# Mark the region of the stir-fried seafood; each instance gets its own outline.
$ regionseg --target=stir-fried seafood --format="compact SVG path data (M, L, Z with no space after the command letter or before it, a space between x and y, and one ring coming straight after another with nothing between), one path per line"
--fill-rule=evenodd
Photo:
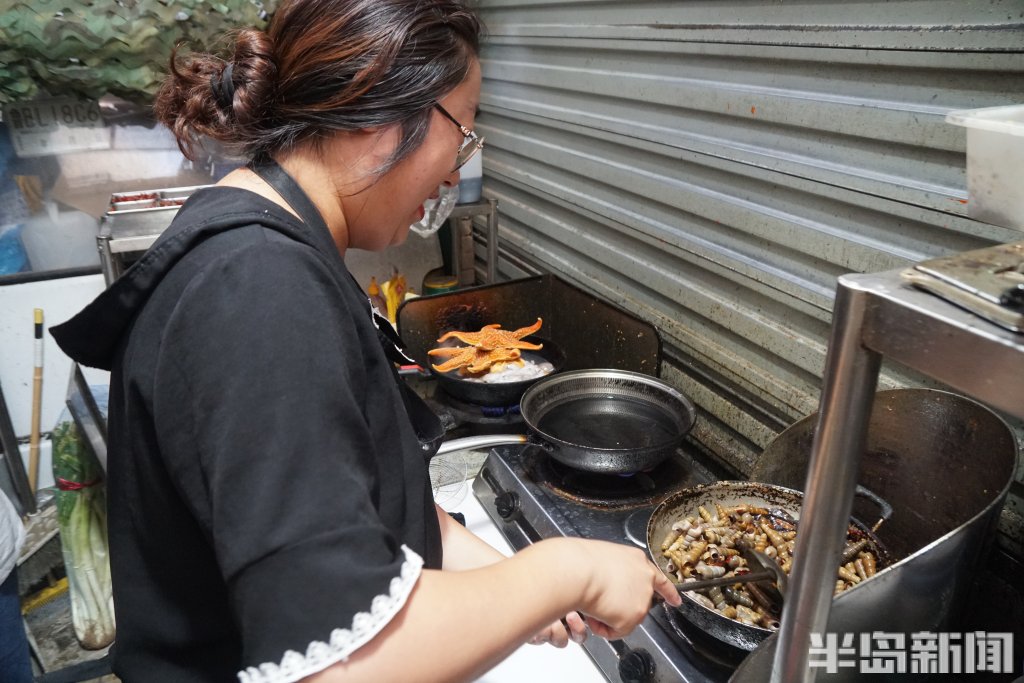
M780 509L768 509L746 504L724 507L716 503L714 515L704 506L698 506L698 516L689 516L674 523L661 545L662 555L668 559L667 571L685 589L686 582L704 578L737 576L751 571L737 546L745 543L775 560L786 573L790 573L797 523L789 514ZM699 603L737 621L774 630L778 628L782 604L771 592L754 583L738 584L721 588L715 587L700 592L692 591L686 594ZM876 574L878 558L871 541L855 526L851 526L835 588L836 595Z
M459 368L461 374L478 375L495 369L499 370L509 364L523 365L520 349L539 350L544 346L523 341L522 338L539 330L543 322L539 317L534 325L514 330L500 330L500 324L487 325L477 332L451 331L441 336L437 341L443 343L450 339L457 339L471 345L459 347L440 347L429 350L427 355L449 359L445 362L432 365L437 372L448 372Z

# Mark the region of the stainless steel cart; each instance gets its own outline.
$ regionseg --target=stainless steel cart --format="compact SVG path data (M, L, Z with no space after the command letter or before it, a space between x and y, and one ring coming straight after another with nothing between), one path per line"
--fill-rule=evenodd
M890 358L1010 414L1024 418L1024 336L982 318L960 306L907 284L899 270L876 274L846 275L839 278L818 423L806 486L801 529L794 552L795 561L770 675L773 683L813 682L816 671L809 666L811 633L825 633L831 606L835 569L843 545L882 357ZM735 680L748 680L740 670Z

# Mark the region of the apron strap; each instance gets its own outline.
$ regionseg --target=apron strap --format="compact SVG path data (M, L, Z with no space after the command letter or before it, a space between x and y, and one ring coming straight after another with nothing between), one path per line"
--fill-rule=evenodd
M268 158L250 163L249 168L275 190L313 232L326 237L330 234L322 215L296 181L273 159ZM429 460L437 451L443 441L445 430L439 419L427 405L394 371L394 375L400 389L404 405L420 444L425 460ZM379 340L388 360L399 365L416 363L402 351L405 345L389 320L378 313L367 296L371 319L377 330ZM349 273L353 285L362 293L362 289Z
M248 167L276 191L310 228L320 228L329 235L329 231L319 211L299 185L275 160L269 158L250 163Z
M252 162L248 167L275 190L288 204L308 227L318 236L330 236L329 230L319 211L295 180L273 159L268 158ZM415 360L408 357L404 352L405 345L389 320L378 312L367 297L371 319L377 329L382 345L389 360L400 365L415 364ZM348 272L352 285L365 296L362 289ZM336 250L332 243L330 249Z

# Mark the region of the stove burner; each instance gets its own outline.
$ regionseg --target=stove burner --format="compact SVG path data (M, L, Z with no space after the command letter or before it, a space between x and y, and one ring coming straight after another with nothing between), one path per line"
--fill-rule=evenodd
M652 469L627 475L603 474L574 469L553 459L541 448L534 446L527 448L524 459L525 470L532 479L558 495L573 501L593 506L608 507L647 505L658 502L672 491L680 488L685 478L685 472L681 464L674 458L670 458Z
M473 428L500 427L499 431L507 431L519 433L525 432L525 425L520 414L518 404L506 406L484 406L466 402L452 396L438 388L427 402L442 419L452 423L455 427L466 426L471 433L477 433Z
M501 417L507 415L511 416L520 414L520 406L517 404L509 406L480 406L480 411L483 416L488 417Z
M589 475L552 461L543 448L518 446L498 446L490 451L472 490L513 547L521 549L544 538L570 537L632 543L646 549L646 525L654 507L675 490L728 477L726 472L711 468L699 449L689 444L656 468L632 477ZM582 644L608 681L642 680L669 683L726 683L742 653L729 653L729 646L703 642L712 637L688 622L677 624L670 622L666 611L659 604L628 637L611 642L593 638ZM569 492L562 488L566 477L571 485L583 485L592 489L587 493Z
M626 538L639 547L643 549L648 549L647 534L647 527L652 514L651 510L643 509L631 513L624 523L624 529Z

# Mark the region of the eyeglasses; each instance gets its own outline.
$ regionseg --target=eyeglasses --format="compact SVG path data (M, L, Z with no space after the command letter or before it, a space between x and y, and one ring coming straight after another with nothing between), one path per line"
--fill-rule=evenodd
M455 125L464 136L464 140L457 152L455 165L452 171L458 170L468 162L484 145L484 138L477 136L477 134L460 123L447 111L439 104L435 102L434 106L441 114Z

